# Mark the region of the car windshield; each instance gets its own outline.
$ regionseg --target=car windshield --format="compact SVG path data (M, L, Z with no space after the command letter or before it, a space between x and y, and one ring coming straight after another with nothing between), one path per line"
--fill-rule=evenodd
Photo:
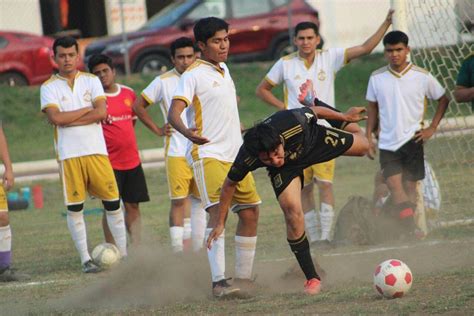
M176 1L172 3L156 14L147 21L147 23L142 26L142 30L154 29L158 29L170 26L176 23L176 22L182 15L186 13L197 4L201 0L191 0L189 1Z

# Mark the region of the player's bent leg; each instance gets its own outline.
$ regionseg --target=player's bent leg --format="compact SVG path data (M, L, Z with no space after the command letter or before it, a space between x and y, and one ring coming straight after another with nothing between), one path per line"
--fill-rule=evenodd
M105 211L108 226L112 235L120 252L122 257L127 256L127 239L124 214L121 208L119 199L108 201L104 200L102 201Z
M295 177L277 198L284 213L287 227L287 238L291 249L294 254L307 280L304 287L305 293L313 295L319 293L320 289L320 278L315 269L311 256L309 243L304 230L304 217L301 204L299 197L301 193L301 181L299 177Z

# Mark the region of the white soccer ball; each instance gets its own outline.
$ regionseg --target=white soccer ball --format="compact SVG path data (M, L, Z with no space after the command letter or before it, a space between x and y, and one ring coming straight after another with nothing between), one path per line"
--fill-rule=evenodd
M94 248L92 252L92 259L103 268L109 268L115 264L119 261L121 257L120 252L116 246L110 243L101 243Z
M413 281L412 272L406 264L400 260L396 259L390 259L383 262L376 267L373 280L375 289L377 293L387 298L399 298L405 295L411 288Z

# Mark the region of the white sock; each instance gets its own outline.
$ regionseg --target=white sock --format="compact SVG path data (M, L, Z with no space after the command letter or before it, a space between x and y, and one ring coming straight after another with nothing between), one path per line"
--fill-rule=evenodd
M184 223L183 227L184 229L183 236L183 240L187 240L191 238L191 218L184 218Z
M309 211L304 214L305 226L305 230L310 242L312 242L316 241L320 239L320 231L319 214L316 213L314 209Z
M86 226L84 220L83 211L81 210L80 212L76 212L68 211L67 214L67 225L70 232L76 248L79 253L81 260L81 264L91 260L88 250L87 239Z
M251 237L237 236L236 234L235 239L235 248L236 252L235 267L235 277L242 279L252 279L252 272L255 255L257 236Z
M183 243L184 227L180 226L174 226L170 227L170 234L172 251L175 253L184 251L183 250Z
M210 267L211 270L212 282L216 282L225 279L225 229L217 240L213 241L211 249L207 250ZM213 228L206 228L205 237L206 241Z
M108 226L122 257L127 256L127 236L125 222L124 215L121 208L117 210L113 211L106 211L106 217Z
M204 239L207 223L207 215L206 211L202 208L201 201L198 199L191 197L191 225L192 247L193 251L198 251L203 248Z
M333 221L334 215L333 206L329 204L323 203L321 203L321 210L320 214L321 222L321 240L332 240L331 232L332 228Z

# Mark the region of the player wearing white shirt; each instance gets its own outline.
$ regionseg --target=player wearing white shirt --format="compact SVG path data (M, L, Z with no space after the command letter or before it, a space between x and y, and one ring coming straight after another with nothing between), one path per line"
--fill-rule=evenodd
M75 39L71 37L57 38L53 45L54 58L58 66L59 73L54 75L41 86L41 109L47 116L49 122L55 126L55 143L66 205L68 210L67 215L67 223L76 247L80 255L83 272L87 273L100 271L99 267L92 261L88 251L86 230L83 215L83 208L87 193L101 199L105 208L108 225L122 256L126 256L126 233L123 214L120 205L119 194L113 170L109 160L100 122L106 118L106 98L101 84L97 76L77 71L77 65L79 60L78 45Z
M331 106L335 106L334 84L336 73L346 64L356 58L369 54L380 41L390 25L393 11L389 11L385 20L375 33L363 44L346 49L340 48L333 48L321 50L317 50L321 40L318 26L311 22L301 22L295 28L295 36L294 43L297 47L297 52L281 58L273 66L257 88L256 93L262 100L280 110L299 108L303 106L298 102L299 87L307 80L311 80L318 98ZM319 240L328 241L332 239L331 233L334 215L334 196L332 183L334 178L335 160L314 165L305 169L304 176L304 187L302 191L302 200L305 219L306 230L312 242ZM275 86L283 83L284 95L283 102L275 97L271 91ZM315 181L319 189L320 205L320 211L316 213L316 206L313 193L313 182ZM319 120L319 124L330 126L325 120Z
M171 43L171 59L175 68L155 78L141 93L134 105L134 109L140 119L151 131L160 136L166 133L165 146L166 168L171 203L170 216L170 231L171 245L174 252L181 252L191 238L193 251L197 251L203 247L203 243L206 225L206 213L202 208L198 190L195 183L192 170L185 157L189 141L181 133L171 130L167 121L168 112L172 101L172 97L182 73L196 60L196 56L192 40L183 36ZM162 129L157 126L147 112L146 107L156 103L160 104L166 126ZM180 117L186 122L185 112Z
M203 204L210 217L206 237L217 224L220 190L242 142L235 86L225 63L229 49L228 24L220 19L212 17L202 19L196 23L193 31L204 60L199 59L183 73L174 96L168 118L171 125L194 143L188 148L188 159L192 161L193 170ZM236 250L235 274L237 279L249 280L252 276L252 270L257 238L258 205L260 201L252 175L248 174L239 184L233 197L232 210L238 214L239 220L235 238ZM207 251L211 270L214 296L221 297L240 291L235 285L231 286L226 282L225 271L224 231ZM187 106L188 128L181 118L181 114Z
M410 49L408 45L408 36L400 31L392 31L385 36L383 41L386 58L390 64L372 73L369 81L366 98L369 102L368 107L367 137L370 143L369 158L373 159L375 154L375 147L372 136L372 132L378 119L380 124L379 144L381 169L395 205L393 211L394 215L404 223L407 232L411 234L415 232L414 213L414 207L416 200L416 181L425 178L423 143L433 135L447 108L449 101L445 94L445 90L433 76L427 71L410 63L407 59ZM438 101L438 107L429 127L423 128L423 120L426 98Z

